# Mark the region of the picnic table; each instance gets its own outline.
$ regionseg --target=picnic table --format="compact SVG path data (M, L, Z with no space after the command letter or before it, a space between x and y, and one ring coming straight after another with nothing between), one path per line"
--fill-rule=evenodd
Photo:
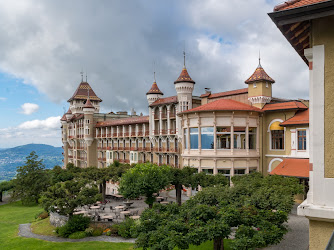
M99 206L91 206L90 209L99 209L101 207Z
M131 212L129 211L123 211L119 213L122 214L126 217L126 216L130 216L131 214Z
M111 215L104 215L100 217L100 218L104 220L113 221L111 220L115 217Z
M89 212L87 211L79 211L72 213L75 215L83 214L87 214Z
M124 206L116 206L115 209L122 210L126 207Z

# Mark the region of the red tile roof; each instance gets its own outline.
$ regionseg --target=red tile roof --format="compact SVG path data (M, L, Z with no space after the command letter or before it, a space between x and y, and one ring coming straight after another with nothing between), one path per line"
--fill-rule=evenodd
M119 119L117 119L109 121L98 122L96 125L96 127L104 127L109 126L126 125L143 123L149 123L149 116L139 116L137 117L131 117Z
M247 94L248 92L248 88L242 88L244 89L239 89L230 91L222 92L211 94L209 94L208 98L210 99L215 98L229 96L243 94ZM202 98L207 96L207 92L206 94L201 95Z
M292 176L296 177L309 178L309 159L285 158L274 170L272 170L270 174L273 175Z
M72 114L71 110L69 109L71 108L69 108L66 114Z
M84 108L94 108L94 107L91 102L90 99L91 98L88 98L84 106Z
M174 83L186 82L195 83L195 81L193 81L189 75L185 66L184 66L179 77L178 78Z
M214 101L186 111L182 112L183 113L197 112L212 111L251 111L262 112L261 109L255 107L250 105L233 100L229 99L221 99Z
M281 126L302 125L308 125L309 123L309 109L302 111L297 112L294 116L289 119L285 121L280 124Z
M66 116L66 114L64 114L61 119L61 121L67 121Z
M308 5L316 4L322 2L329 1L327 0L289 0L291 1L286 1L283 3L279 5L275 6L274 11L279 11L296 8L301 7Z
M273 111L280 110L297 109L308 109L308 107L306 105L299 101L288 101L290 102L273 103L269 103L264 106L262 110L263 111Z
M158 87L157 83L155 82L154 81L150 89L146 94L146 95L151 94L159 94L163 95L163 94Z
M273 83L275 83L275 82L265 71L262 67L260 63L259 64L255 71L245 82L247 84L252 83L258 81L265 81Z
M88 89L89 91L89 98L92 100L101 102L102 100L98 97L97 97L95 93L91 87L87 82L81 82L71 98L67 101L69 102L75 99L80 100L87 100L88 96Z
M175 103L179 102L178 101L177 96L170 96L172 97L161 98L152 103L150 106L156 106L164 104Z

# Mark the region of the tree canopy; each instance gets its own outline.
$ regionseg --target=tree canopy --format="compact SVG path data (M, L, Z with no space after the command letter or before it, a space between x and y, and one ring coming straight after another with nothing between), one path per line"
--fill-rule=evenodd
M48 188L46 192L43 193L41 200L41 204L43 208L47 211L58 212L59 214L72 216L75 208L85 205L94 203L97 201L101 200L101 196L98 191L96 185L88 184L86 180L78 179L80 180L70 180L63 182L59 182L52 186Z
M198 245L209 240L213 240L214 244L214 249L223 249L223 239L229 236L233 228L237 228L235 232L235 238L232 243L233 249L251 249L279 243L283 236L287 231L286 225L283 223L287 221L289 211L290 211L293 205L293 196L298 193L302 192L302 186L298 184L298 180L291 178L286 178L279 176L271 176L263 177L258 173L232 178L234 185L231 187L221 185L205 188L189 200L180 206L174 204L165 206L156 203L153 208L145 210L140 218L139 235L136 243L138 247L157 249L173 249L177 247L181 249L187 249L190 244Z
M163 189L170 184L171 174L170 167L166 166L158 166L154 164L148 163L143 164L139 164L134 167L130 169L125 173L123 175L120 182L119 192L126 198L136 198L142 195L147 197L146 198L145 202L151 207L156 198L152 196L154 193L158 193L161 189Z
M38 157L34 151L29 154L26 158L25 166L21 166L17 168L17 173L16 178L12 181L14 181L14 186L12 196L12 198L17 199L21 199L22 203L26 204L31 202L38 203L38 199L39 199L42 192L45 191L50 184L48 173L45 169L44 164L43 166L42 160L38 160Z

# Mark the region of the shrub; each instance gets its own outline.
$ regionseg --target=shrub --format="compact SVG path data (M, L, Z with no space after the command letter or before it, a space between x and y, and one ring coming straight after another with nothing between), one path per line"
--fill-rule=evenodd
M98 236L102 235L103 231L103 229L101 228L95 228L92 234L92 236Z
M106 236L111 236L111 230L110 230L106 232Z
M88 236L92 236L94 229L95 228L89 227L85 230L86 235Z
M117 224L113 224L111 227L109 232L111 233L109 234L118 235L118 231L119 225Z
M124 238L136 238L138 235L136 222L132 219L128 218L120 224L118 226L118 235Z
M48 212L44 211L41 212L35 215L35 219L45 219L49 216Z
M56 232L59 236L67 238L70 235L75 232L82 231L83 231L88 227L90 222L90 218L81 216L82 215L74 215L65 225L56 229Z
M68 238L73 239L81 239L86 237L86 233L83 231L77 231L79 232L75 232L71 234L70 234Z

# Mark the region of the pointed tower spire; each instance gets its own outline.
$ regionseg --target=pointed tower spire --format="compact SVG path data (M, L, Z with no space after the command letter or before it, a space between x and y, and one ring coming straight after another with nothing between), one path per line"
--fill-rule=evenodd
M272 83L276 83L275 82L265 71L261 65L260 60L260 53L259 56L259 64L255 71L245 82L247 84L252 83L258 81L264 81Z

